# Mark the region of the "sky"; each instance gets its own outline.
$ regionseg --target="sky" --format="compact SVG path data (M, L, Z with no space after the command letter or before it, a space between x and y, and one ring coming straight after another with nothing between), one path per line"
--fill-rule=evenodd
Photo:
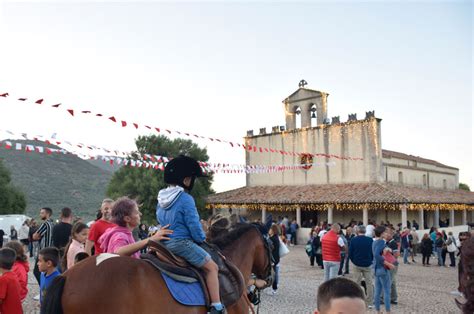
M473 6L471 1L394 1L342 2L322 1L293 3L261 1L231 2L114 2L0 1L0 93L9 92L12 97L0 99L0 130L50 136L55 133L59 139L126 151L134 150L134 138L148 132L118 126L102 118L72 117L63 111L16 101L14 97L43 98L46 104L61 103L77 110L91 110L135 122L240 142L248 130L285 124L282 100L296 90L302 78L310 84L306 87L328 92L328 117L340 115L343 122L351 112L363 119L366 111L375 110L375 116L382 119L382 148L429 158L460 169L460 181L474 187L473 149L472 23ZM222 144L201 140L197 144L207 148L211 162L246 164L244 151ZM212 187L218 192L245 186L245 174L217 174ZM12 137L0 131L0 138Z

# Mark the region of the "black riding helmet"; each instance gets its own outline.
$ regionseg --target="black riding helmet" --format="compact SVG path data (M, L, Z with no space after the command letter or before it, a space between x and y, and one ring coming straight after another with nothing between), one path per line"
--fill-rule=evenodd
M170 184L175 184L180 186L190 191L193 187L195 178L200 177L207 177L203 173L201 168L198 162L194 159L190 157L182 155L180 155L168 162L165 168L164 173L164 179L165 183ZM183 185L183 180L187 177L192 177L191 184L189 187Z

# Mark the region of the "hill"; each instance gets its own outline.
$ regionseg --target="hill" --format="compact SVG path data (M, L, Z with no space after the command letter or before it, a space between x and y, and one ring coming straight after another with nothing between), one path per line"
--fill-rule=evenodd
M100 205L111 177L112 173L96 166L76 156L69 154L60 154L54 153L50 155L31 152L17 151L14 144L12 149L8 150L3 147L0 148L0 157L11 173L12 183L19 188L26 194L27 204L26 215L33 217L38 217L38 209L43 206L52 208L56 219L60 209L66 206L72 208L75 214L87 221L95 217L96 212ZM47 145L43 142L37 141L11 140L15 143L28 144L53 148L59 148L53 145Z

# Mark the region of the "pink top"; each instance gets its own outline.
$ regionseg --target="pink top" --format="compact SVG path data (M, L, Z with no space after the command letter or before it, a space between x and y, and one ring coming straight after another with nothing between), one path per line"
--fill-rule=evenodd
M102 252L109 253L115 253L122 247L135 243L132 233L128 228L119 226L115 226L115 227L107 229L104 233L99 239L99 241ZM130 256L138 259L140 255L138 251Z
M72 240L67 253L67 268L69 269L74 265L75 257L77 254L81 252L85 252L85 249L84 244L81 243L74 239L72 239Z

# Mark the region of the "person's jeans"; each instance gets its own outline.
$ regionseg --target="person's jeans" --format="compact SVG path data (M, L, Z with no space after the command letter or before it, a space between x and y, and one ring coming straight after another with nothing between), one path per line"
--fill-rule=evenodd
M372 279L373 273L373 269L371 266L365 267L360 267L354 264L353 265L352 267L353 277L358 284L362 286L362 280L364 280L366 285L366 304L368 305L372 305L373 303L373 283Z
M449 252L450 260L451 261L450 264L451 267L455 267L456 266L455 257L455 252Z
M381 295L383 291L384 299L385 309L388 313L390 310L390 291L391 281L390 274L388 271L384 273L386 274L380 275L375 275L375 287L374 300L374 304L376 311L380 311L380 305Z
M297 237L296 232L292 232L291 235L291 242L292 244L297 245Z
M33 274L36 279L38 283L39 286L40 284L41 272L39 271L38 264L38 256L36 256L35 261Z
M391 296L390 300L393 301L397 302L398 300L398 295L397 288L396 286L397 282L398 264L394 269L390 270L389 269L390 274L391 284Z
M326 261L323 260L324 272L324 281L327 281L333 278L336 278L338 273L339 265L340 267L340 262Z
M272 284L272 288L275 292L278 288L279 276L279 272L280 268L279 264L273 266L274 272L274 279Z
M438 260L438 265L440 266L444 265L444 262L442 256L442 247L436 247L436 251Z
M404 264L408 264L409 248L404 248L403 251L403 258Z

